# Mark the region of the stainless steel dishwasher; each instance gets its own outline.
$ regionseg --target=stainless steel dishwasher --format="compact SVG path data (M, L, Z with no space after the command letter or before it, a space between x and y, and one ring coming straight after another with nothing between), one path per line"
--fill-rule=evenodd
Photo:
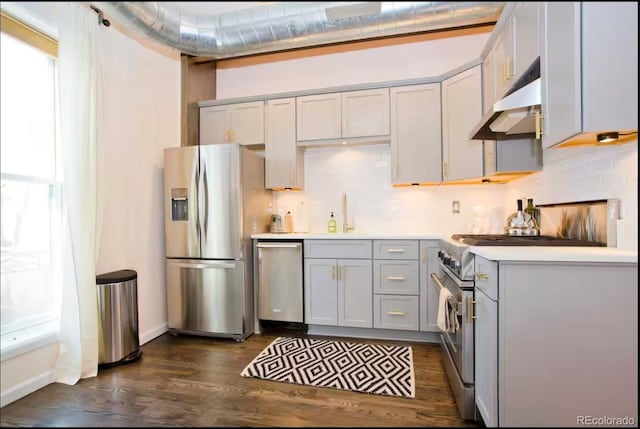
M262 320L293 322L303 323L303 265L302 242L288 241L281 242L260 242L256 244L258 255L258 318Z

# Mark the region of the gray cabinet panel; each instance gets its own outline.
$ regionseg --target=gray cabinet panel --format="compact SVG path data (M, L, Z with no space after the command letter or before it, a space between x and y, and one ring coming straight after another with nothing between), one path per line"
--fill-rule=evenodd
M365 259L371 259L372 255L372 240L304 240L304 245L305 257L314 258L342 258Z
M393 329L417 331L419 327L419 300L417 296L381 295L374 295L374 327L384 329Z
M374 293L379 294L388 294L419 295L419 261L376 260L374 262Z
M327 259L309 259L305 258L304 263L305 270L304 275L305 279L304 283L305 323L312 324L336 326L338 321L337 308L337 301L338 297L337 288L337 269L335 260Z
M439 297L438 291L440 289L434 285L434 281L431 277L431 274L439 271L438 258L437 254L439 250L439 246L437 240L421 240L420 245L421 258L420 261L420 331L430 331L441 332L437 326L437 320Z
M374 259L390 259L413 260L419 260L419 244L417 240L374 240L373 245L373 255Z
M371 328L373 320L372 313L372 267L371 260L338 260L338 326Z

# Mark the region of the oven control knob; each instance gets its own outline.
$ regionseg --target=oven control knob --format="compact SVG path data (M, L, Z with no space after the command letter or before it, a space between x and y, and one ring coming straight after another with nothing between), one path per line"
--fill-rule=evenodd
M444 265L449 266L451 259L449 256L450 255L445 255L445 258L444 256L443 261Z
M455 270L459 270L460 268L460 263L456 260L452 260L451 263L451 267Z

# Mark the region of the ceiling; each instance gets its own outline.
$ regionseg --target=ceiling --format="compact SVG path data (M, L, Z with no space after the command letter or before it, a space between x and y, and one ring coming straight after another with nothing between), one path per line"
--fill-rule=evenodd
M495 24L504 6L505 2L216 2L92 2L103 11L106 17L161 43L185 54L216 59L223 59L339 43Z
M106 18L126 28L179 52L203 58L223 59L347 42L495 24L504 6L505 2L91 2L103 10ZM58 2L1 2L2 9L51 36L57 39Z

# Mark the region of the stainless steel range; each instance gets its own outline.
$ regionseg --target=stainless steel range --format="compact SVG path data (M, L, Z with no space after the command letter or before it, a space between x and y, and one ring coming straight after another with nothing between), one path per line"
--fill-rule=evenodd
M619 200L604 200L592 202L539 206L541 210L541 236L482 235L466 234L457 234L439 241L439 272L432 274L433 284L441 294L441 288L446 288L452 295L446 300L442 300L446 313L454 319L441 334L441 344L444 366L462 418L472 420L476 420L476 411L474 395L474 295L475 258L470 246L615 246L615 222L618 217Z

